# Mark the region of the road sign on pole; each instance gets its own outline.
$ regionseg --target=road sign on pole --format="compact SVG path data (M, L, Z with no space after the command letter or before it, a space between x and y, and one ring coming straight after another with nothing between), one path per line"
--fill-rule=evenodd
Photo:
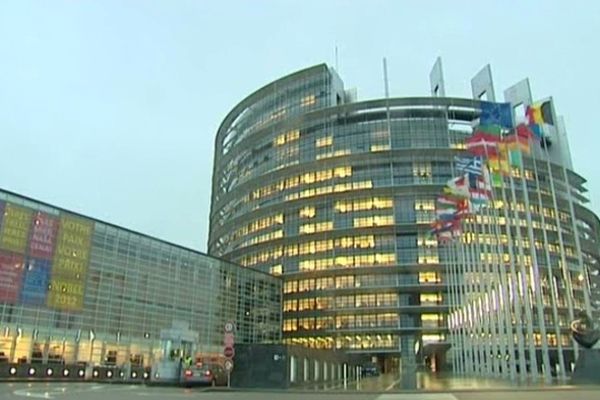
M233 347L235 342L233 333L225 333L224 336L224 346L227 347Z
M224 367L227 372L229 372L233 369L234 365L233 360L227 359L224 363Z
M234 357L235 353L234 348L232 347L225 347L224 350L223 354L226 358L230 359Z
M235 330L235 326L234 322L230 321L224 324L226 325L224 327L225 333L233 333Z

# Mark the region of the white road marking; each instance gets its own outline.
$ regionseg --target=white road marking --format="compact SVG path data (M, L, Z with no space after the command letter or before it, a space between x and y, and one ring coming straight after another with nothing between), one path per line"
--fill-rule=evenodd
M95 385L85 388L76 388L69 390L65 387L57 387L49 390L40 388L40 389L33 388L31 383L28 384L29 389L19 389L12 392L15 396L35 398L53 399L57 396L63 396L67 394L82 393L94 391L98 391L104 389L104 391L109 393L121 391L127 391L140 388L136 385L129 385L125 387L109 387L106 385Z
M447 393L416 393L414 394L410 393L400 393L396 394L384 394L379 396L374 400L458 400L454 395Z
M386 388L385 391L389 391L395 386L403 379L401 378L395 381Z
M39 393L33 392L28 389L21 389L13 391L13 394L17 396L35 398L51 399L53 398L50 394L50 393L46 391L42 393Z

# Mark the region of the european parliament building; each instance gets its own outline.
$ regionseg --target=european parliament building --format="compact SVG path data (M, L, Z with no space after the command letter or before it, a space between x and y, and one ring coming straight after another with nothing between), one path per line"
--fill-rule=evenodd
M544 146L524 158L524 169L513 169L505 178L505 198L499 193L484 215L474 216L453 245L443 245L428 233L436 215L436 198L454 174L453 157L465 153L465 140L473 134L473 124L480 116L482 98L495 101L489 66L472 80L473 98L446 98L440 60L430 74L432 96L358 101L354 90L346 90L336 71L323 63L279 78L246 97L229 112L218 129L216 139L208 253L283 278L283 341L316 348L340 349L369 356L386 371L425 364L434 371L450 366L458 373L501 377L567 375L577 354L568 330L571 318L580 311L592 312L599 253L599 219L587 207L585 180L573 171L562 125L549 128ZM519 108L533 104L526 80L505 92L505 101L514 105L515 119L524 118ZM464 323L475 315L491 315L502 308L504 324ZM499 270L511 270L515 271L500 289ZM495 309L484 291L497 293ZM502 232L491 231L501 225Z
M199 335L198 351L209 357L217 357L223 350L223 325L230 320L237 323L236 339L238 343L264 343L281 341L281 282L278 278L145 235L68 211L0 189L0 376L17 375L17 366L32 365L27 375L84 376L83 366L110 366L148 369L161 355L160 331L171 327L174 321L183 322ZM63 370L36 371L36 364L56 365ZM141 373L131 372L131 378L141 378Z

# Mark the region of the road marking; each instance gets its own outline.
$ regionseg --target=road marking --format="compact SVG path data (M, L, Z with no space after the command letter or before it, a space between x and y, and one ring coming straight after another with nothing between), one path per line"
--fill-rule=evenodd
M42 393L39 393L33 392L28 389L21 389L13 391L13 394L17 396L35 398L51 399L53 398L50 394L50 393L46 391Z
M403 379L401 378L395 381L386 388L385 391L389 391L395 386Z
M401 393L396 394L384 394L379 396L374 400L458 400L454 395L447 393L425 393L419 394Z

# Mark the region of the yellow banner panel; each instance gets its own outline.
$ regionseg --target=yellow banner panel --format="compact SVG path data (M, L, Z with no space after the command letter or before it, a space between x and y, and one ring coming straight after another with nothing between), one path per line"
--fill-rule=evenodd
M23 207L8 203L5 208L2 226L0 232L0 248L6 250L21 254L25 253L27 246L33 211Z
M92 221L88 221L77 217L66 215L61 215L58 235L53 262L52 275L48 297L48 307L72 311L82 310L83 306L85 285L85 279L89 263L92 234L94 225Z

